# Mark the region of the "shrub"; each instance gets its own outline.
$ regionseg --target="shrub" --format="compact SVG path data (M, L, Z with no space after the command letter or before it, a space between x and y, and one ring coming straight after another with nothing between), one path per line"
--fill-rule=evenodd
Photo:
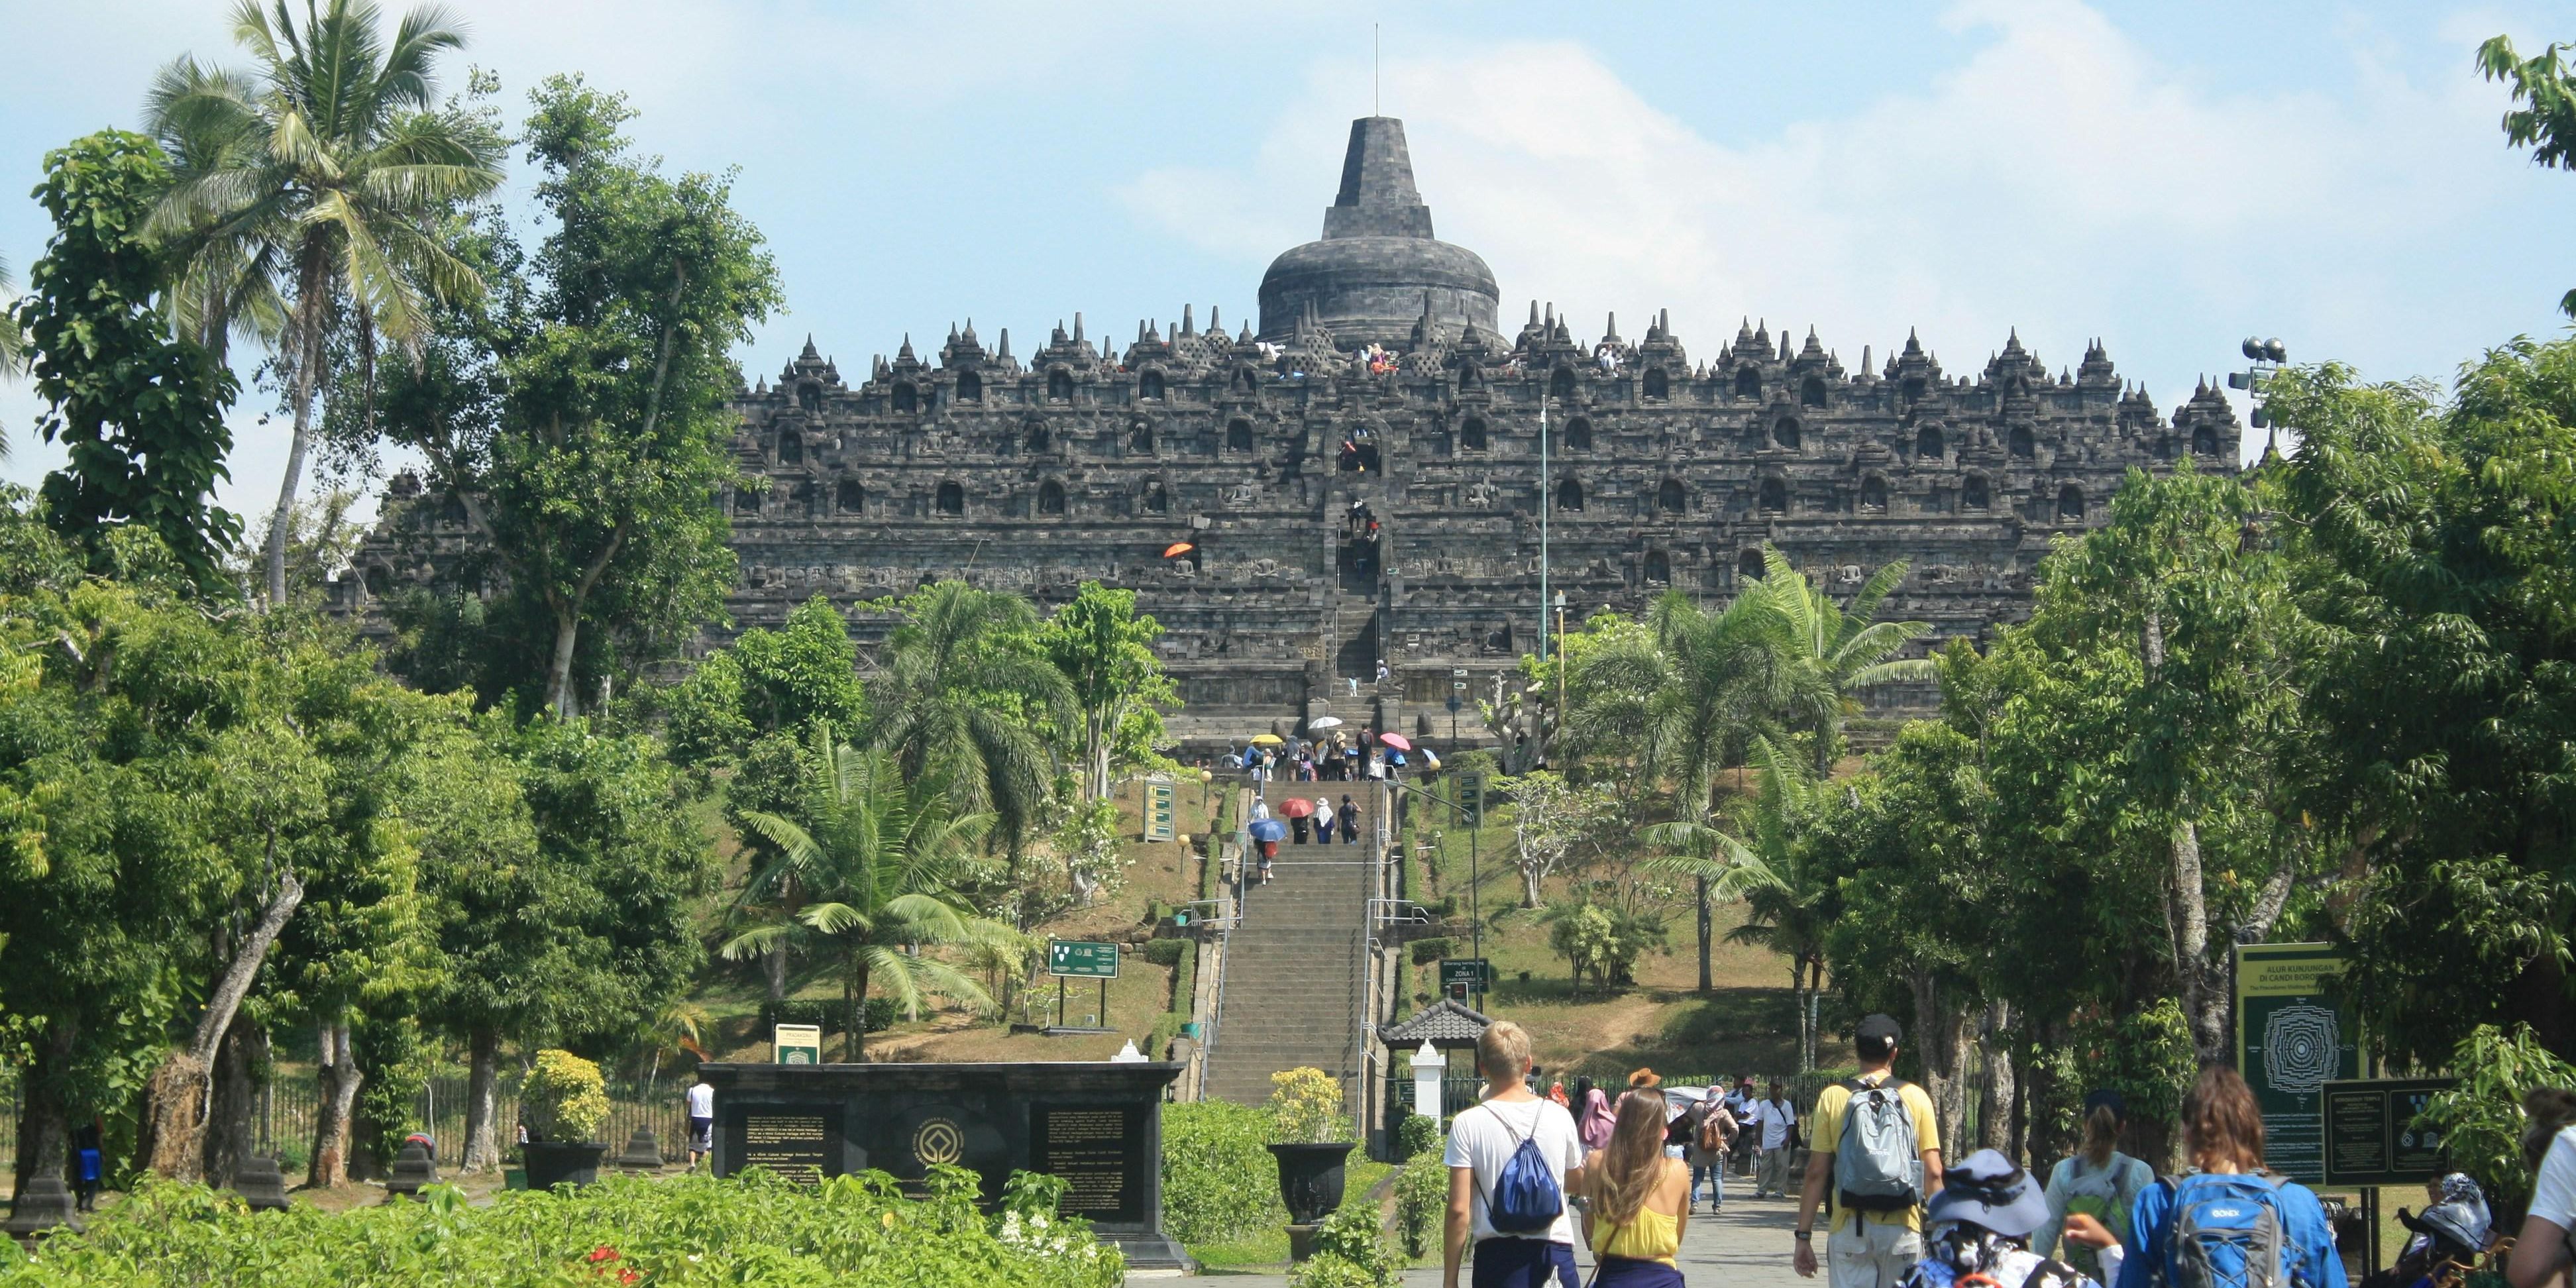
M1270 1075L1274 1088L1267 1107L1275 1123L1275 1139L1281 1143L1321 1143L1348 1138L1350 1126L1342 1111L1342 1095L1339 1083L1315 1067L1302 1067Z
M1143 945L1142 954L1148 961L1157 966L1168 968L1177 966L1184 955L1194 946L1190 940L1178 938L1149 939Z
M1385 1245L1373 1205L1346 1206L1326 1218L1318 1229L1315 1255L1291 1272L1290 1288L1395 1288L1399 1281L1399 1262Z
M1231 1243L1286 1225L1288 1217L1276 1189L1276 1163L1265 1148L1271 1137L1271 1116L1260 1109L1217 1100L1165 1106L1163 1113L1163 1179L1165 1227L1172 1237L1188 1245Z
M1429 1147L1413 1153L1398 1176L1395 1187L1398 1226L1405 1255L1418 1259L1431 1255L1437 1249L1448 1204L1449 1172L1444 1162L1441 1143L1436 1137ZM1408 1121L1431 1122L1418 1116Z
M1410 945L1410 957L1414 966L1426 966L1447 957L1453 949L1453 941L1445 936L1415 940Z
M1433 1116L1416 1113L1406 1115L1398 1126L1396 1142L1398 1156L1408 1162L1427 1151L1442 1148L1443 1138L1439 1120Z
M654 1181L611 1175L579 1194L501 1192L486 1206L470 1206L452 1186L430 1186L421 1201L330 1213L305 1205L283 1213L249 1213L238 1198L197 1186L146 1180L128 1199L92 1217L87 1233L53 1235L28 1259L0 1248L0 1288L198 1288L210 1284L259 1284L271 1288L348 1288L353 1285L474 1284L652 1285L656 1288L711 1288L719 1284L900 1284L910 1288L1119 1288L1126 1268L1118 1251L1095 1242L1082 1221L1011 1207L991 1219L975 1210L976 1177L944 1167L933 1172L925 1199L908 1201L884 1173L837 1177L808 1190L755 1170L733 1180L694 1175Z
M2457 1045L2450 1063L2459 1085L2432 1098L2423 1117L2442 1132L2442 1147L2450 1164L2476 1178L2499 1213L2520 1211L2530 1199L2532 1178L2522 1161L2521 1138L2528 1124L2521 1100L2532 1088L2545 1086L2576 1089L2576 1070L2542 1045L2527 1024L2516 1024L2510 1032L2482 1024Z
M589 1141L609 1116L610 1106L598 1065L566 1051L548 1048L537 1053L534 1067L526 1074L521 1087L521 1103L532 1130L548 1141Z

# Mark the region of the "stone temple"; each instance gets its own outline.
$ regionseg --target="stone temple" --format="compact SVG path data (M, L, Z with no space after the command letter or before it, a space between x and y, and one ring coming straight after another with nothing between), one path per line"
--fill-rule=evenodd
M1051 608L1089 579L1138 591L1186 703L1173 730L1198 747L1322 715L1447 738L1450 700L1489 701L1542 625L1541 575L1575 622L1604 605L1635 612L1669 588L1718 601L1758 572L1766 543L1842 594L1892 559L1910 566L1886 611L1970 638L2027 613L2036 567L2054 538L2101 522L2126 470L2165 468L2187 453L2209 470L2236 470L2241 429L2222 393L2206 385L2168 418L2121 380L2098 342L2054 374L2016 334L1974 371L1951 373L1913 336L1848 365L1817 336L1748 324L1695 358L1665 311L1624 336L1614 315L1596 338L1539 302L1506 334L1496 279L1477 253L1436 238L1397 119L1358 119L1321 238L1278 255L1259 286L1259 323L1226 330L1217 313L1141 323L1123 349L1087 334L1081 314L1022 351L967 324L926 355L909 340L853 381L813 345L736 396L736 452L749 485L725 497L742 574L729 606L738 628L773 624L817 593L852 606L948 577L1020 592ZM395 504L337 595L346 609L428 570L421 543L453 547L461 507L402 503L419 485L397 479ZM1922 709L1928 692L1875 694L1882 715ZM890 627L882 613L851 612L864 649Z

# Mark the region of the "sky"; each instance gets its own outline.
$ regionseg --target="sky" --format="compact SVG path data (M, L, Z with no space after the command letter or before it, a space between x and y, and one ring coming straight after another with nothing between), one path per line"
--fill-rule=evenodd
M740 354L747 373L775 372L810 335L855 378L909 335L926 351L970 317L988 343L1007 326L1021 356L1079 310L1094 336L1124 342L1141 318L1249 318L1269 258L1318 234L1352 118L1378 111L1405 119L1417 176L1440 236L1482 253L1501 282L1507 332L1537 299L1595 335L1613 312L1631 337L1661 308L1696 359L1712 358L1744 316L1818 337L1850 366L1917 333L1952 373L1974 372L2014 332L2050 366L2073 366L2094 337L2165 412L2235 364L2244 335L2280 337L2295 361L2342 360L2372 378L2448 380L2462 362L2515 335L2563 335L2554 303L2576 280L2576 175L2536 168L2501 137L2506 91L2479 78L2470 55L2486 36L2576 40L2576 8L2546 4L1959 1L1952 3L1387 3L851 4L801 0L456 0L470 43L446 65L450 87L474 64L498 73L514 118L542 77L571 71L632 98L637 139L675 170L733 171L736 204L769 238L787 301ZM0 257L22 276L49 234L31 189L47 149L102 126L134 127L152 70L181 53L237 65L223 0L0 0ZM273 506L288 438L272 397L247 392L224 505L255 518ZM25 383L0 386L7 478L32 484L61 457L32 435L38 403ZM522 166L505 197L524 209L531 186Z

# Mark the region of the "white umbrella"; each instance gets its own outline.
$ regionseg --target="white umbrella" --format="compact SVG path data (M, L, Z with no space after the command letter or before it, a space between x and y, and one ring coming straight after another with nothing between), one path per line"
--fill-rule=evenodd
M1308 729L1313 730L1324 730L1339 727L1344 723L1340 718L1328 715L1312 719L1308 723Z
M1666 1099L1668 1120L1698 1105L1705 1100L1709 1088L1704 1087L1668 1085L1660 1088Z

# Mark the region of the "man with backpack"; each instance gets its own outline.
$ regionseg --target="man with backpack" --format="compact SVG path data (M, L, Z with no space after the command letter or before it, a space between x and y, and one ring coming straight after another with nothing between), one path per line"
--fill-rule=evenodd
M1721 1213L1724 1200L1724 1173L1728 1158L1739 1137L1733 1116L1724 1105L1721 1091L1712 1085L1700 1101L1688 1108L1674 1123L1679 1143L1685 1146L1690 1175L1689 1208L1695 1211L1701 1182L1705 1179L1710 1189L1710 1214Z
M1497 1020L1477 1039L1477 1067L1487 1086L1481 1102L1454 1117L1443 1159L1451 1174L1444 1243L1443 1288L1458 1288L1461 1261L1473 1243L1473 1288L1545 1288L1552 1279L1559 1288L1576 1288L1573 1227L1566 1195L1582 1186L1583 1148L1569 1111L1529 1089L1530 1039L1520 1025Z
M1829 1214L1826 1256L1831 1288L1895 1288L1923 1254L1922 1205L1942 1188L1942 1166L1934 1107L1921 1088L1895 1077L1891 1068L1902 1029L1890 1015L1872 1014L1860 1021L1854 1043L1861 1070L1856 1077L1824 1088L1813 1107L1810 1151L1796 1225L1793 1267L1800 1276L1813 1278L1819 1265L1812 1237L1819 1208Z

